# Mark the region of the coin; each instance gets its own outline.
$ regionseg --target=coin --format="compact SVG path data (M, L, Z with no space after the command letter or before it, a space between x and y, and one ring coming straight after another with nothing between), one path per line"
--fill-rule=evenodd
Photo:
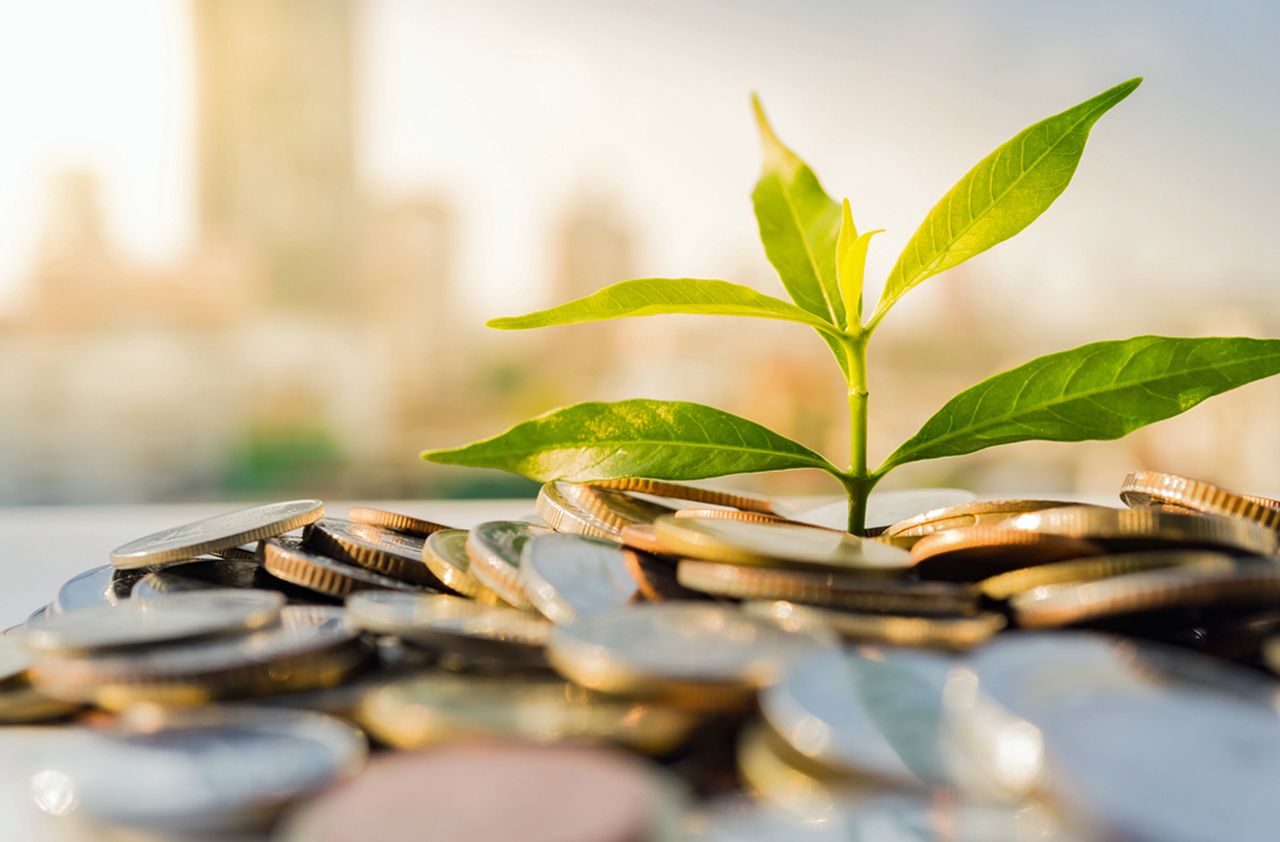
M883 543L863 540L848 534L804 525L753 523L729 520L683 518L661 517L653 523L658 542L672 554L722 563L769 567L805 566L830 570L888 572L902 571L912 566L911 554Z
M796 525L808 525L776 515L754 511L734 509L720 509L704 507L679 509L672 515L677 518L716 519L735 520L759 523L780 523Z
M686 559L679 562L676 574L681 585L704 593L740 599L769 600L786 600L808 604L890 614L971 614L976 610L977 594L971 587L946 582L926 582L865 577L848 574L800 570L767 569Z
M280 612L280 624L249 634L181 642L115 654L37 659L30 671L35 688L56 699L91 702L110 709L122 709L141 702L184 705L199 704L211 699L270 694L332 686L369 664L370 652L360 642L358 629L347 622L343 608L318 606L285 606Z
M944 616L928 617L898 614L880 614L829 609L782 600L772 601L755 601L744 603L743 608L747 613L768 619L791 631L809 631L825 629L847 640L910 647L961 651L969 649L985 641L1005 627L1006 621L1002 615L984 612L969 616Z
M685 587L678 582L676 562L668 558L628 548L623 551L625 564L629 573L636 584L639 593L645 600L654 601L705 599L703 594Z
M256 561L258 557L255 550L245 547L237 546L213 552L212 555L225 560L236 561Z
M127 601L117 606L103 605L39 618L28 626L24 640L28 647L40 653L69 654L117 648L135 647L232 632L248 631L266 626L276 621L284 602L280 594L266 591L247 591L226 589L187 594L176 594L143 602Z
M595 481L588 484L594 487L611 489L725 507L768 514L773 512L773 502L763 497L742 492L727 491L666 481L641 478L624 478L611 480Z
M449 528L441 524L408 515L376 508L364 507L351 507L348 513L348 518L351 522L390 529L425 538L436 532Z
M681 837L682 793L655 769L624 753L597 748L490 741L443 746L430 751L376 757L361 776L313 801L286 822L280 835L282 842L339 842L369 838L370 829L376 829L377 842L417 842L428 828L431 842L470 842L519 838L524 842L669 842Z
M1062 560L1102 554L1107 550L1102 544L1079 537L1012 529L996 526L972 526L936 532L920 538L910 551L921 578L957 581L976 581L1007 571Z
M523 590L519 572L520 557L526 542L537 535L546 534L547 530L520 521L491 521L478 525L470 530L465 547L471 563L470 571L478 580L512 606L523 609L532 609L532 604Z
M1121 486L1120 497L1128 505L1135 508L1159 506L1173 506L1216 515L1240 517L1256 522L1270 529L1280 529L1280 501L1235 493L1208 483L1155 471L1140 471L1128 474Z
M195 560L190 562L167 566L163 569L150 572L138 579L130 593L131 598L146 599L175 593L226 588L253 588L257 584L261 565L255 561L229 560Z
M506 607L485 606L463 598L439 594L420 596L388 592L364 592L351 596L347 603L352 621L361 627L382 634L391 634L418 645L464 656L481 657L502 657L530 665L543 665L543 650L551 630L551 624L540 616Z
M75 576L61 586L51 606L53 613L63 613L94 605L115 604L129 597L133 583L140 577L132 571L118 571L111 565L104 565L89 569ZM124 577L117 577L117 573L125 573Z
M413 584L381 574L360 566L306 551L295 544L281 539L270 539L264 543L264 569L274 577L318 593L340 598L354 592L367 589L403 591L417 593L424 592L424 586Z
M804 815L828 815L838 800L851 795L860 786L869 789L875 786L867 780L855 781L820 769L795 752L770 728L758 722L753 722L741 730L736 749L736 760L738 773L744 784L758 798Z
M379 574L414 584L433 586L439 584L423 562L423 538L389 529L337 519L327 518L316 522L304 535L303 547L328 557L358 565Z
M1241 553L1268 556L1275 554L1279 540L1275 531L1248 520L1207 514L1178 513L1153 509L1115 509L1100 507L1069 507L1024 514L1007 521L1007 528L1079 538L1107 544L1111 549L1156 549L1173 546L1180 548L1219 548Z
M665 552L665 548L658 541L652 524L638 524L640 525L629 526L623 529L619 539L626 546L650 554L661 554Z
M1028 512L1075 505L1066 501L1009 499L1002 500L970 502L931 510L894 523L885 530L884 535L891 537L921 537L945 530L965 527L998 525L1012 516Z
M608 613L588 615L574 624L555 627L548 645L548 658L559 673L587 688L620 695L670 698L701 707L733 707L751 701L757 687L773 682L788 662L822 643L815 637L791 633L729 607L694 603L630 605Z
M431 572L447 587L460 594L491 604L497 604L501 599L470 572L470 559L466 552L467 530L445 529L430 535L424 543L423 560Z
M60 816L68 812L105 823L156 832L207 833L262 827L286 805L354 773L364 761L367 745L358 731L328 716L301 712L211 707L201 711L145 711L145 718L108 730L80 731L32 781L32 795L39 806Z
M544 616L556 623L570 623L587 614L609 610L632 601L637 595L638 587L628 570L623 550L612 542L580 536L560 534L545 534L534 537L523 546L519 568L523 593Z
M124 568L145 566L189 558L205 553L216 552L261 539L280 535L315 522L323 516L323 504L317 500L308 499L256 506L215 516L155 533L120 546L111 552L111 560L118 567Z
M546 743L559 740L612 742L657 755L679 747L699 720L687 711L602 696L552 678L494 678L440 674L414 676L386 686L369 694L359 708L358 719L382 742L404 749L476 737L501 737Z
M1035 628L1076 624L1108 617L1180 607L1212 605L1269 604L1280 598L1280 568L1266 561L1251 564L1234 560L1229 556L1206 553L1202 561L1163 569L1123 574L1092 582L1046 585L1014 596L1009 602L1016 621L1022 627Z
M1216 554L1193 550L1158 550L1111 554L1044 564L1008 571L983 580L976 587L990 599L1004 601L1018 594L1044 586L1077 582L1088 582L1108 578L1116 575L1158 569L1203 561L1208 558L1216 558Z
M924 789L939 787L966 789L973 771L958 762L943 730L943 693L956 659L945 655L907 650L867 649L865 654L820 650L794 662L779 682L761 692L760 703L763 719L800 755L833 773L868 777L890 786Z
M869 534L881 531L893 524L920 513L946 507L972 502L977 496L967 490L948 488L922 488L872 492L868 499L865 523ZM843 496L798 512L776 512L798 521L844 531L848 526L848 499Z
M537 512L550 527L558 531L617 540L623 527L652 522L657 516L673 513L673 509L619 492L555 480L543 486L539 493L536 505Z

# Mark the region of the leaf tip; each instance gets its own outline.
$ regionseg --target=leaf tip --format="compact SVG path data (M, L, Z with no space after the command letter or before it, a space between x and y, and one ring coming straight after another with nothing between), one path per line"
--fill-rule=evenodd
M505 330L512 329L517 321L516 317L496 317L486 321L485 326L490 329Z
M766 162L773 161L784 161L789 157L790 152L777 135L769 121L758 93L752 92L751 97L752 107L759 134L766 153Z

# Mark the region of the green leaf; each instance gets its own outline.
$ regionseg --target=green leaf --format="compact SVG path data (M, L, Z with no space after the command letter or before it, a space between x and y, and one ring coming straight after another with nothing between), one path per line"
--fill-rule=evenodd
M845 199L842 206L843 216L837 243L837 277L848 319L848 327L860 327L862 322L862 295L868 247L871 237L882 232L882 228L859 235L853 221L849 201Z
M1092 126L1109 109L1127 97L1143 80L1136 78L1116 86L1068 110L1028 127L978 163L935 205L910 240L889 275L872 323L876 323L904 294L928 278L953 267L1020 232L1045 211L1065 189L1076 170Z
M800 307L839 326L845 325L844 303L840 296L835 266L836 244L841 224L840 206L826 194L813 171L779 140L768 122L758 97L753 96L752 101L765 153L763 171L752 196L761 239L767 255L792 299Z
M813 467L839 476L840 471L817 453L754 422L708 406L686 402L637 399L611 403L589 402L558 409L521 423L498 435L457 449L425 451L421 457L433 462L502 469L540 481L562 480L583 481L635 476L658 479L685 480L733 474Z
M620 282L588 296L548 309L520 316L493 319L487 323L489 327L500 329L523 329L662 314L694 314L740 316L785 320L802 323L837 336L838 332L823 319L804 310L789 302L762 294L748 287L724 281L684 278L647 278Z
M1027 440L1073 441L1115 439L1143 426L1181 413L1212 396L1280 372L1280 340L1241 338L1181 338L1142 336L1125 340L1099 342L1042 357L984 381L952 398L884 463L877 475L904 463L965 454L993 446Z

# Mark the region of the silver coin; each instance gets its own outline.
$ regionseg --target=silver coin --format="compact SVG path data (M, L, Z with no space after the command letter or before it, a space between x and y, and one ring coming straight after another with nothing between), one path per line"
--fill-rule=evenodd
M1180 690L1145 697L1095 698L1070 715L1054 715L1041 728L1053 773L1047 788L1067 814L1083 818L1104 838L1149 842L1200 842L1216 838L1236 842L1270 842L1275 839L1280 810L1275 794L1280 786L1280 718L1274 713L1229 697L1195 690Z
M588 615L572 625L556 626L549 642L549 655L554 666L569 678L587 686L608 684L599 688L619 691L674 682L760 686L774 682L790 662L823 644L816 637L784 631L771 623L747 616L733 607L711 604L675 603L629 605L608 613Z
M189 562L167 566L163 569L150 572L138 579L130 592L131 598L142 599L161 597L177 593L205 591L224 588L243 589L254 588L262 565L255 561L233 560L194 560Z
M117 606L105 605L86 608L72 612L41 617L28 625L25 640L28 647L39 652L64 654L161 643L223 633L254 630L276 622L285 601L280 594L268 591L213 590L199 593L177 594L146 601L127 601Z
M869 776L891 785L924 788L965 785L968 771L957 765L943 728L943 695L947 679L958 659L940 654L904 649L875 648L861 654L857 651L819 650L794 663L781 680L760 695L761 710L768 724L800 754L830 769L847 774Z
M470 530L465 547L471 562L470 573L504 600L515 607L528 609L533 607L522 587L519 572L520 559L525 543L536 535L547 534L547 530L519 521L490 521L478 525Z
M56 814L72 813L104 823L160 832L218 832L261 827L289 804L359 770L368 749L362 735L354 728L326 715L294 711L233 708L211 708L196 712L147 712L157 719L114 730L83 732L64 746L32 780L32 794L38 806Z
M269 537L275 537L314 522L323 516L324 508L320 500L306 499L256 506L218 515L155 533L122 545L111 552L111 560L117 567L128 568L157 564L224 550Z
M446 595L416 595L391 592L369 591L351 595L346 602L351 621L362 628L381 634L391 634L418 645L465 656L526 656L538 665L542 663L542 652L552 627L544 618L511 608L482 605L463 598Z
M1105 635L1082 633L1022 633L1001 635L976 651L949 679L945 699L947 726L955 745L969 763L983 771L995 794L1021 795L1047 775L1041 726L1047 720L1093 709L1098 701L1148 700L1183 688L1217 693L1265 711L1273 710L1279 684L1233 665L1189 652Z
M633 600L638 592L638 586L628 569L624 552L615 542L569 534L546 534L535 537L524 545L520 561L520 574L525 595L544 616L556 623L570 623L582 616L619 607Z
M906 518L932 510L972 502L977 496L968 490L949 488L924 488L883 491L875 491L869 497L865 523L867 530L883 529ZM845 530L848 522L848 498L839 498L787 516L795 520L829 528Z

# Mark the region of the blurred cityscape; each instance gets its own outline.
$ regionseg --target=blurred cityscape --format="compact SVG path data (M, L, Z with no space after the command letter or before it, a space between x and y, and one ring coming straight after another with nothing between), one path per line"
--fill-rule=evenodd
M651 396L696 400L734 410L842 459L847 452L846 416L838 375L822 344L795 326L732 320L654 319L517 334L488 334L465 303L469 279L458 268L467 214L448 188L420 189L389 198L363 189L357 170L353 34L357 3L192 0L197 233L185 255L164 265L137 261L113 239L99 177L92 169L70 168L50 179L34 262L10 308L0 313L0 386L7 398L0 419L0 503L23 503L243 498L305 494L338 499L520 494L533 487L514 478L428 466L417 451L489 435L531 414L577 400ZM1280 314L1258 283L1223 302L1209 286L1168 313L1164 301L1099 283L1090 308L1067 317L1026 309L1016 296L992 297L976 264L961 268L878 336L873 359L873 453L882 456L960 388L1031 356L1089 340L1149 331L1280 336ZM1279 389L1270 383L1209 403L1189 415L1112 444L1021 446L904 470L893 484L945 484L1016 493L1114 489L1133 467L1162 467L1265 492L1277 490ZM544 229L555 273L540 305L567 300L637 274L644 233L632 212L586 174L575 200L545 209ZM725 249L722 277L781 294L763 255ZM819 476L789 475L750 479L743 483L781 493L832 492Z

